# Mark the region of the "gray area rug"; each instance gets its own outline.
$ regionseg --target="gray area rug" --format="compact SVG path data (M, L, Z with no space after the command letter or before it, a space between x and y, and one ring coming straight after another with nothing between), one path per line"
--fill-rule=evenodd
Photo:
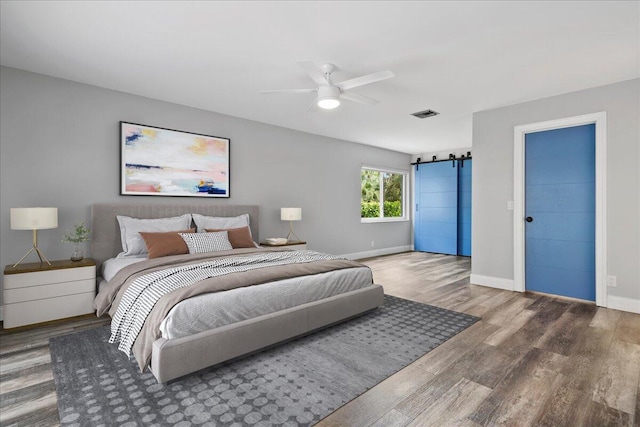
M108 342L109 328L104 327L50 339L50 348L61 424L67 426L255 426L305 426L314 424L348 402L479 320L472 316L385 295L385 302L381 308L354 319L250 356L207 369L165 385L158 384L150 372L140 373L135 364Z

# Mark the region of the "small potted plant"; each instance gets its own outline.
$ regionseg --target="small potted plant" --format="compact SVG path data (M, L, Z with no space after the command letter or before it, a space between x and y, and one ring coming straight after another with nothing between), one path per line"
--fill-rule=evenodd
M75 225L73 231L68 230L61 240L64 242L70 242L74 244L74 251L71 257L71 261L81 261L83 258L83 251L79 248L80 243L90 241L90 237L91 231L85 227L84 221L80 223Z

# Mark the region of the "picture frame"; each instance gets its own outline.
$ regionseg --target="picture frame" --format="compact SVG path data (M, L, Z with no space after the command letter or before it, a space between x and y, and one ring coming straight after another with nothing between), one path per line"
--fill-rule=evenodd
M203 197L212 198L230 198L230 139L208 135L121 121L120 128L121 162L120 195L171 196Z

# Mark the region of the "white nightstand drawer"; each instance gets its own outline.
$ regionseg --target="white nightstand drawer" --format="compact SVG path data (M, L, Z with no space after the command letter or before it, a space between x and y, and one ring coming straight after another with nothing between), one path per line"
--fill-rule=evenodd
M15 274L5 274L4 279L4 290L26 287L37 286L46 284L61 283L83 280L95 280L95 266L86 266L88 267L71 268Z
M4 295L4 303L9 304L57 297L82 293L93 292L95 289L95 279L89 279L87 280L75 281L64 283L58 283L47 285L23 287L5 290Z
M94 292L86 293L46 299L4 305L4 328L12 328L25 325L92 313L93 309Z
M95 296L95 260L88 257L80 261L60 260L53 261L49 264L41 263L29 263L6 266L4 272L4 287L3 291L4 313L3 328L12 328L86 314L94 313L93 304Z

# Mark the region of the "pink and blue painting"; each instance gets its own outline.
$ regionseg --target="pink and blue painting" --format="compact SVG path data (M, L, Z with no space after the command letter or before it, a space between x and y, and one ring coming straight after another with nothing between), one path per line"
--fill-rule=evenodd
M230 139L124 122L120 122L121 126L121 194L126 195L190 196L199 197L216 197L229 198Z

